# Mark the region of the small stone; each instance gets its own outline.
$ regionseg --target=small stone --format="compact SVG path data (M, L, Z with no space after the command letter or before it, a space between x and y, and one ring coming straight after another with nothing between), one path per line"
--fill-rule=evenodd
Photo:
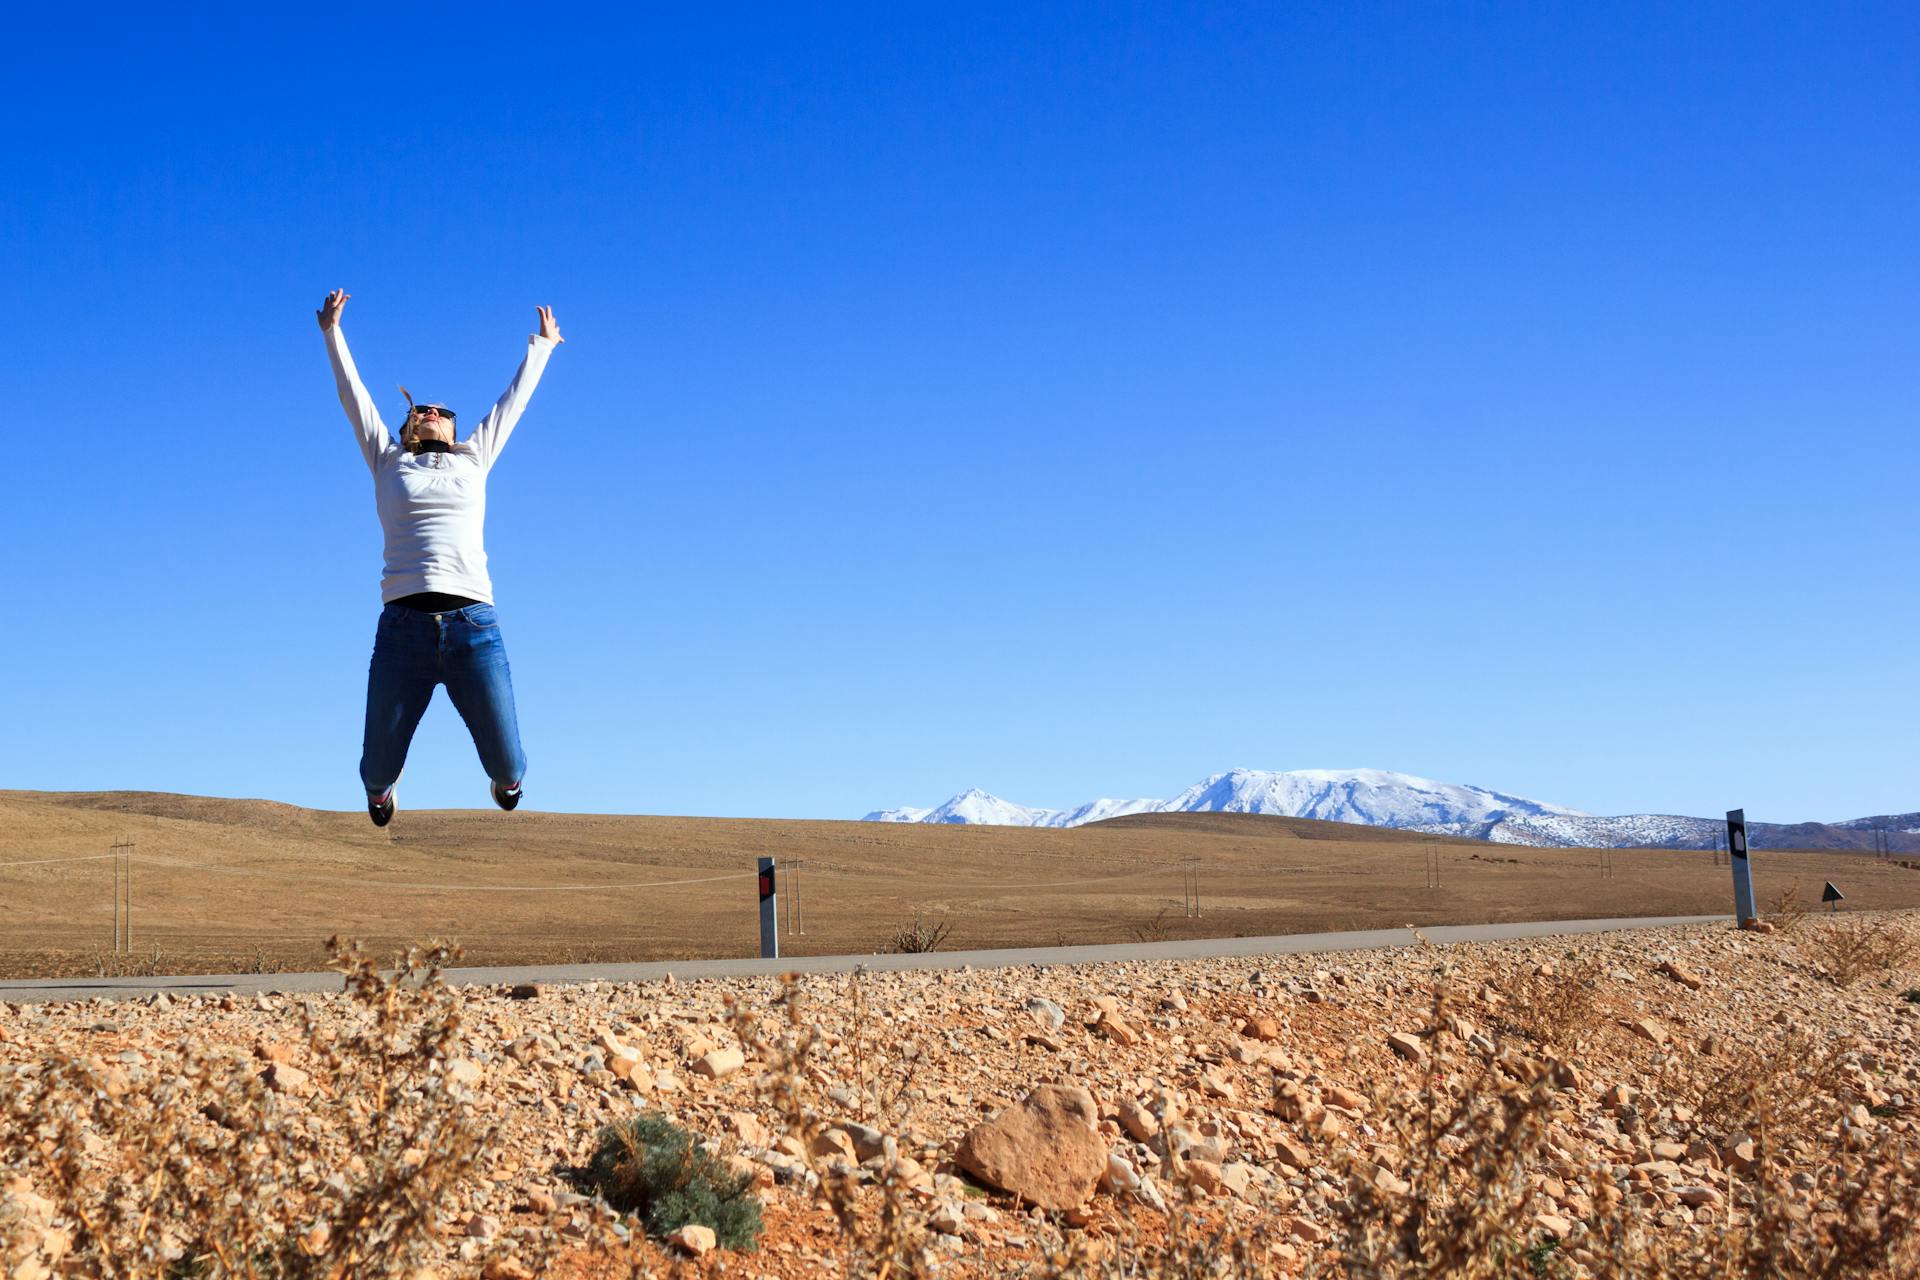
M1216 1072L1209 1071L1201 1073L1200 1082L1202 1090L1210 1096L1226 1100L1233 1100L1237 1098L1237 1089L1231 1082Z
M1160 1124L1150 1109L1135 1099L1123 1099L1117 1108L1119 1121L1123 1129L1137 1141L1148 1142L1160 1132Z
M1261 1017L1247 1020L1240 1032L1245 1038L1266 1042L1278 1041L1282 1035L1282 1028L1275 1019L1268 1017Z
M1111 1152L1108 1157L1107 1168L1100 1185L1111 1193L1134 1192L1139 1190L1141 1183L1140 1176L1125 1156L1117 1152Z
M858 1158L852 1139L840 1129L827 1129L817 1135L812 1144L811 1153L815 1158L827 1160L838 1158L853 1164L858 1164Z
M1370 1108L1370 1103L1364 1096L1352 1090L1334 1084L1326 1089L1323 1096L1328 1105L1357 1113L1366 1113Z
M735 1111L727 1114L723 1119L724 1126L736 1136L743 1145L754 1147L766 1147L769 1141L769 1131L763 1122L750 1112Z
M1026 1001L1025 1008L1044 1029L1050 1032L1059 1030L1065 1022L1065 1011L1056 1003L1045 998L1035 997Z
M863 1162L884 1154L886 1149L886 1135L871 1126L849 1121L836 1124L834 1128L845 1134L853 1146L856 1158Z
M1405 1032L1397 1032L1387 1036L1387 1044L1395 1053L1408 1060L1417 1061L1425 1057L1425 1049L1417 1037Z
M1694 991L1700 990L1704 984L1703 979L1692 971L1671 961L1666 961L1655 967L1657 972Z
M694 1062L691 1069L695 1074L714 1079L723 1078L741 1069L745 1063L744 1053L739 1048L723 1048L710 1051Z
M1220 1195L1228 1193L1222 1166L1211 1161L1197 1158L1187 1160L1183 1166L1188 1176L1196 1187L1210 1195Z
M1310 1170L1313 1162L1310 1151L1306 1146L1290 1136L1282 1134L1274 1138L1273 1147L1275 1159L1290 1168L1302 1171Z
M692 1256L702 1256L712 1251L717 1246L717 1238L712 1228L696 1223L689 1223L668 1234L669 1242Z
M255 1045L253 1052L256 1058L269 1064L291 1064L296 1056L296 1047L287 1041L267 1042L263 1041Z
M445 1079L451 1084L470 1089L479 1083L483 1075L483 1070L479 1064L464 1058L457 1058L447 1061L444 1070Z
M311 1078L307 1072L283 1063L273 1063L262 1073L269 1087L278 1092L297 1093L304 1091L310 1086Z
M1542 1230L1557 1239L1565 1240L1571 1235L1573 1228L1572 1222L1564 1216L1551 1213L1537 1214L1535 1220Z
M1656 1045L1664 1045L1670 1037L1667 1031L1659 1022L1647 1017L1626 1020L1625 1025L1633 1034Z

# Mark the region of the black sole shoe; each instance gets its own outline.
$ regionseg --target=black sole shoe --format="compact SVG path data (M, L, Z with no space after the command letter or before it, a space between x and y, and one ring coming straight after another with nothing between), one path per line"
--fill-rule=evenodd
M490 788L493 800L502 810L511 811L515 809L520 802L523 793L521 787L517 784L510 788L503 788L498 782L492 782Z
M371 820L378 827L386 827L393 817L395 810L394 789L389 787L382 797L378 799L369 798L368 809Z

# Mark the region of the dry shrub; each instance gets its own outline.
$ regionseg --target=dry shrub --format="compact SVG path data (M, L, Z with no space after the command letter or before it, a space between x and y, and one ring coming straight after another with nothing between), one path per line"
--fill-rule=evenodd
M1787 1029L1768 1040L1728 1045L1713 1056L1692 1059L1668 1086L1690 1099L1702 1133L1719 1142L1743 1134L1752 1137L1758 1146L1779 1152L1809 1141L1832 1124L1839 1100L1848 1090L1846 1063L1855 1046L1797 1029Z
M951 924L943 920L929 924L923 921L920 915L916 914L911 924L897 932L891 941L890 950L895 953L916 954L933 952L944 942L951 932Z
M1790 883L1776 898L1769 920L1774 924L1776 933L1782 936L1795 935L1805 921L1807 914L1805 903L1801 900L1797 884Z
M890 1136L877 1168L870 1173L878 1194L862 1205L860 1170L820 1155L820 1140L829 1125L822 1083L830 1077L820 1059L832 1049L827 1037L807 1021L805 994L796 974L784 974L774 1002L777 1018L764 1020L741 1002L732 1002L730 1021L744 1051L767 1066L758 1084L763 1098L775 1112L781 1131L797 1141L803 1154L806 1183L840 1228L845 1277L932 1277L942 1269L933 1248L928 1210L915 1188L924 1168ZM857 1002L864 999L856 978L853 991ZM876 1104L884 1096L875 1089Z
M1373 1110L1382 1131L1371 1138L1369 1150L1344 1140L1333 1155L1347 1194L1333 1205L1337 1248L1309 1272L1413 1280L1430 1277L1466 1280L1531 1274L1556 1244L1535 1225L1539 1173L1559 1091L1573 1084L1576 1076L1551 1050L1537 1058L1510 1048L1492 1055L1460 1038L1472 1034L1443 975L1433 986L1426 1055L1415 1084L1376 1086ZM1501 1007L1528 1039L1547 1047L1570 1039L1574 1024L1549 1011L1548 998L1557 989L1584 994L1591 982L1587 967L1564 975L1544 966L1507 982L1513 996Z
M270 1087L261 1065L239 1050L185 1039L155 1067L129 1067L59 1052L15 1069L0 1103L0 1185L11 1182L13 1213L0 1215L0 1255L32 1260L63 1252L86 1273L118 1277L373 1277L404 1274L441 1254L435 1219L490 1138L443 1071L465 1046L459 997L439 979L453 952L445 947L409 950L386 975L354 945L333 941L334 967L345 975L349 1000L346 1025L337 1034L305 1022L313 1086ZM45 1228L52 1216L73 1223L70 1240ZM34 1212L35 1196L51 1200L51 1212Z
M1582 1046L1590 1032L1605 1020L1601 999L1601 965L1589 957L1571 957L1559 963L1518 967L1497 980L1500 998L1492 1017L1496 1028L1542 1047L1571 1051Z
M1382 1280L1551 1276L1602 1280L1833 1280L1920 1274L1920 1141L1912 1131L1857 1123L1848 1105L1858 1070L1852 1045L1830 1043L1794 1029L1708 1057L1675 1057L1660 1087L1684 1104L1662 1112L1690 1136L1725 1148L1751 1140L1751 1159L1731 1160L1712 1209L1674 1211L1660 1193L1598 1167L1593 1173L1592 1211L1565 1241L1546 1235L1536 1218L1538 1177L1553 1171L1552 1127L1566 1119L1561 1091L1576 1075L1551 1054L1535 1059L1504 1048L1491 1055L1448 1035L1450 995L1443 984L1435 989L1427 1059L1417 1086L1377 1091L1374 1113L1382 1118L1384 1142L1367 1152L1348 1144L1335 1156L1349 1194L1335 1205L1334 1247L1309 1270Z
M1836 986L1849 987L1862 980L1912 969L1920 946L1910 922L1901 917L1856 915L1824 922L1809 931L1809 936L1800 943L1802 951Z
M1152 920L1135 926L1130 930L1134 940L1141 943L1155 943L1167 941L1172 937L1173 930L1169 922L1171 907L1162 907Z

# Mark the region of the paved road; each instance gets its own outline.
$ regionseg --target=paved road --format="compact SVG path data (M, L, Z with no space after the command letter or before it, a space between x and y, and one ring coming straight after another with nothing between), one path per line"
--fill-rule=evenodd
M678 980L800 973L954 969L1256 956L1332 952L1415 945L1413 935L1405 928L1377 930L1142 943L902 954L818 956L616 964L457 968L447 971L450 981L464 985L494 985L525 982L558 983L593 981L639 982L673 976ZM343 989L342 976L332 973L195 975L84 979L33 979L0 981L0 1001L20 1003L90 999L137 999L156 994L332 992ZM1421 933L1434 944L1495 941L1583 934L1628 929L1732 921L1730 916L1684 916L1423 927Z

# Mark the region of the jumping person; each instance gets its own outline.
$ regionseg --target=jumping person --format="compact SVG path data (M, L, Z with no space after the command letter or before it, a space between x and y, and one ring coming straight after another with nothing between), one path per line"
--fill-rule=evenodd
M394 814L394 793L412 737L437 685L443 683L473 738L498 807L512 811L521 801L526 761L520 742L508 662L494 606L483 541L486 478L535 390L550 355L562 339L550 307L538 307L539 329L506 392L464 443L456 440L456 413L441 404L415 404L403 386L409 409L396 444L358 375L339 322L349 294L335 289L315 314L325 337L340 398L373 477L377 507L384 534L383 604L370 665L360 772L373 824L385 827Z

